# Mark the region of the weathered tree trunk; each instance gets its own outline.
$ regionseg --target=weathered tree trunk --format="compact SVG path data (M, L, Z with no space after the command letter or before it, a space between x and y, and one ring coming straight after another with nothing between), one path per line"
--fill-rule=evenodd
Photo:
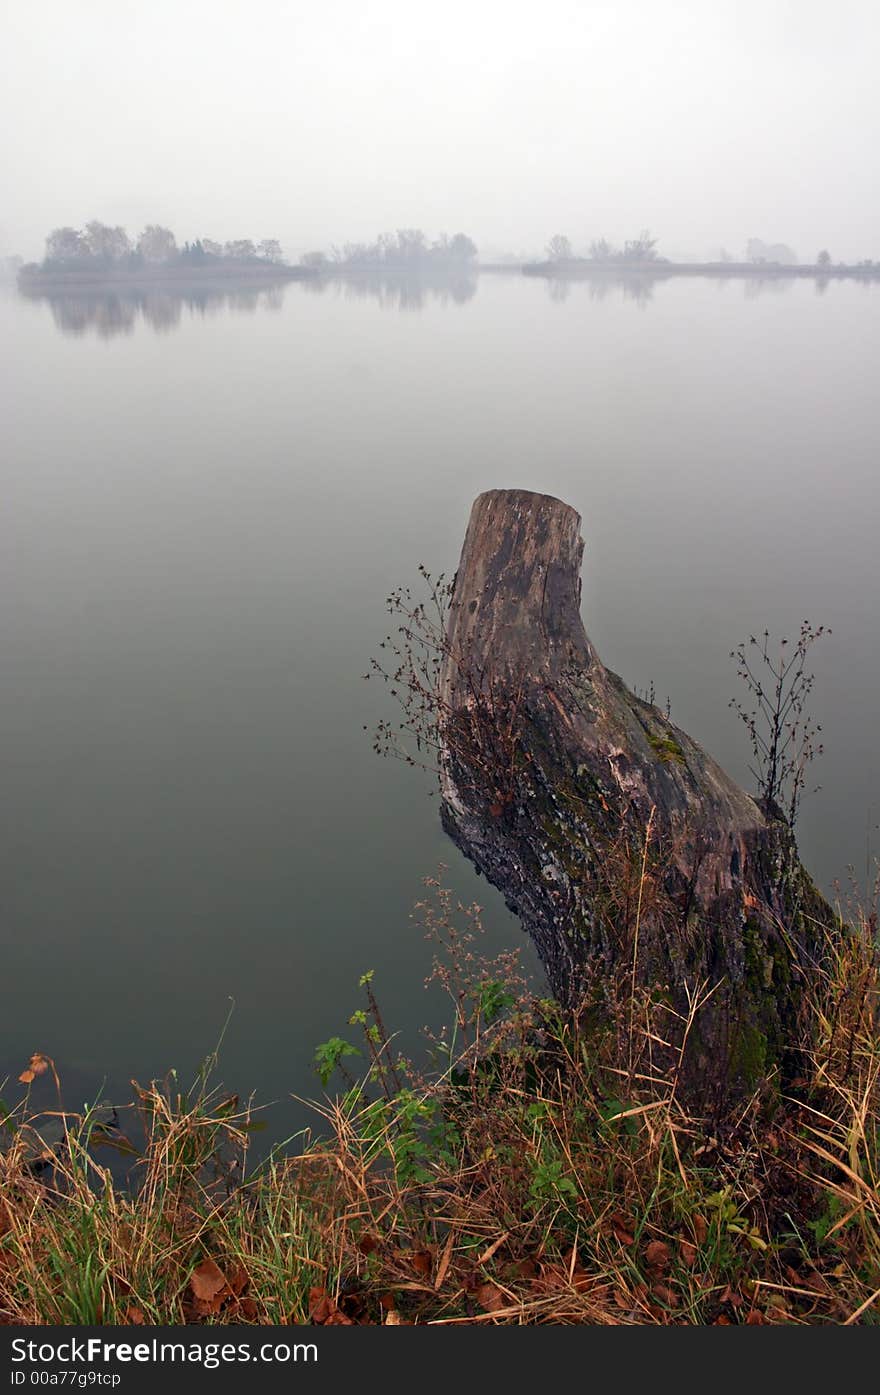
M505 489L480 495L473 507L452 597L441 689L445 723L442 818L447 833L505 898L534 941L555 998L575 1011L599 975L630 975L642 985L664 984L673 1002L683 1009L689 987L719 985L691 1033L684 1076L692 1097L719 1107L771 1077L784 1082L795 1069L807 981L822 957L833 915L801 866L788 824L742 791L696 743L603 666L587 636L580 615L581 520L572 508L549 496Z

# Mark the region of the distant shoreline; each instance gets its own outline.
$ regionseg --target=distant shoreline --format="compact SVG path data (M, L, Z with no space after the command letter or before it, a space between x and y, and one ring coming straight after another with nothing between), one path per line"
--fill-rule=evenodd
M819 279L880 279L880 262L869 265L834 265L824 266L805 264L712 262L700 263L680 263L661 261L639 262L602 262L585 259L574 259L568 262L549 261L523 264L519 268L524 275L565 279L584 279L607 276L634 276L658 278L680 276L742 278L784 278L795 277Z
M218 290L243 289L293 281L371 280L378 277L441 282L454 279L454 275L507 274L559 280L658 280L679 277L763 280L810 279L824 282L833 279L880 281L880 262L864 265L829 265L734 262L687 263L666 261L622 262L574 259L564 262L471 263L465 267L367 266L324 265L318 268L280 264L244 264L236 266L157 266L150 269L89 271L78 269L67 272L28 266L17 272L17 285L23 293L59 292L82 293L121 290L142 292L199 288Z
M199 286L222 289L293 280L314 280L317 274L312 269L298 266L265 264L222 267L157 267L155 271L142 269L128 272L122 270L89 272L78 269L70 272L50 271L44 272L37 268L24 268L18 273L17 282L20 289L26 291L56 290L89 291L112 289L157 290Z

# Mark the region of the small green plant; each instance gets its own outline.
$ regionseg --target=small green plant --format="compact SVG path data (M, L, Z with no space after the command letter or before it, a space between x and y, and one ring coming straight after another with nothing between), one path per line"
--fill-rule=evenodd
M567 1173L564 1159L557 1157L536 1160L533 1167L529 1190L530 1195L534 1201L541 1203L548 1201L560 1203L572 1202L576 1203L579 1195L577 1185Z
M840 1223L847 1221L847 1214L839 1196L833 1192L826 1192L824 1199L824 1204L819 1214L807 1223L813 1234L817 1245L821 1246Z
M334 1036L316 1047L314 1057L314 1064L322 1084L326 1088L330 1080L344 1058L361 1055L360 1050L352 1044L340 1037Z
M733 1237L742 1237L753 1249L762 1251L767 1249L767 1245L758 1228L742 1213L732 1185L728 1185L718 1191L703 1198L705 1207L714 1217L720 1232Z

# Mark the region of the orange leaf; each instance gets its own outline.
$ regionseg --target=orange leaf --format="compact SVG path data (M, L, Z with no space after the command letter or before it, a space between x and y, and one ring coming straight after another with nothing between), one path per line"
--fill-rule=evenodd
M479 1286L475 1291L476 1300L486 1312L496 1312L508 1306L507 1300L499 1288L491 1283L486 1283Z
M309 1314L311 1322L317 1325L327 1324L336 1310L336 1305L334 1301L327 1293L325 1289L318 1287L312 1287L309 1292Z
M190 1281L190 1286L196 1300L201 1303L213 1305L228 1287L226 1277L212 1258L205 1258L193 1272ZM219 1310L219 1302L217 1308L213 1311Z
M692 1218L692 1223L694 1235L698 1246L702 1246L706 1241L708 1234L708 1225L704 1217L699 1214L694 1214Z
M36 1077L42 1075L50 1068L51 1063L51 1059L41 1053L33 1053L27 1067L18 1078L21 1083L29 1084L33 1082Z
M132 1325L145 1325L145 1318L141 1309L133 1305L128 1307L126 1314L127 1322Z
M752 1309L747 1316L746 1321L746 1325L767 1325L766 1318L757 1309Z
M432 1256L429 1251L423 1250L412 1252L410 1256L411 1264L416 1273L426 1276L430 1276L433 1266L433 1261Z

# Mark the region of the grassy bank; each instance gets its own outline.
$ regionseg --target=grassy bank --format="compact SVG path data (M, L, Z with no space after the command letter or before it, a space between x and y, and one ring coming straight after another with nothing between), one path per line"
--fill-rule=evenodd
M365 998L343 1037L324 1042L315 1059L324 1080L341 1079L340 1092L316 1106L315 1139L296 1155L275 1155L248 1172L251 1111L202 1080L185 1092L172 1080L138 1089L134 1105L146 1140L137 1157L125 1111L110 1123L97 1112L60 1115L61 1141L48 1149L25 1097L3 1124L0 1163L0 1322L29 1324L334 1323L844 1324L880 1322L880 1124L876 920L862 915L815 983L803 1077L785 1098L770 1080L730 1118L708 1122L689 1117L677 1099L675 1061L713 985L695 985L691 1012L676 1016L657 991L632 994L626 983L598 983L577 1022L562 1021L553 1005L529 996L511 954L489 962L479 956L479 918L435 884L421 912L435 948L434 977L450 994L450 1027L429 1043L430 1067L424 1071L396 1058L367 974L361 984ZM119 1185L106 1164L108 1146L131 1155L135 1185ZM39 1055L22 1074L54 1074L54 1063Z

